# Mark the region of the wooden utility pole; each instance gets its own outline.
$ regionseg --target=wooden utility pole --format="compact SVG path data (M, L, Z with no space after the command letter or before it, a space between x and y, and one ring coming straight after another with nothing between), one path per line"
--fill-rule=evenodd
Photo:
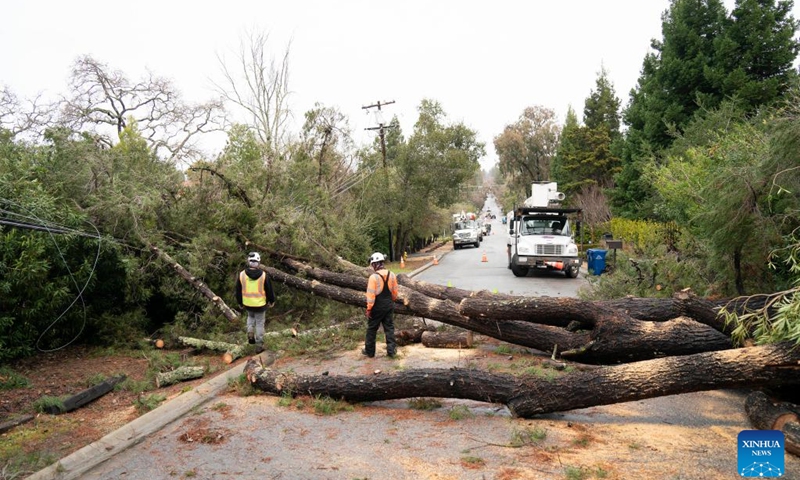
M391 125L386 126L383 122L381 117L381 121L377 127L369 127L364 130L378 130L381 143L381 147L384 173L386 182L386 186L388 189L388 180L387 159L385 139L385 129L395 127ZM391 224L388 227L389 257L390 262L395 260L392 235L392 229ZM384 102L378 101L374 104L361 107L366 110L377 107L378 110L381 111L381 107L387 105L395 103L395 100Z

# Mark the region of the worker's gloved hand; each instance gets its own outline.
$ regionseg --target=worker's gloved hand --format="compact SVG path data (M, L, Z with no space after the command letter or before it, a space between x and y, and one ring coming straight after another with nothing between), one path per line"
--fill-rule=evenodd
M275 304L275 302L271 302L273 303L268 303L268 307L271 308L273 308Z

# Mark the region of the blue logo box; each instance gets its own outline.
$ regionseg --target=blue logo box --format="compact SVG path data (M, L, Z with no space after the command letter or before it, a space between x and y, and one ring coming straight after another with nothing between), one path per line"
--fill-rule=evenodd
M776 430L742 430L738 436L738 472L740 476L748 478L755 477L763 478L768 477L782 477L785 473L784 452L785 440L783 432Z

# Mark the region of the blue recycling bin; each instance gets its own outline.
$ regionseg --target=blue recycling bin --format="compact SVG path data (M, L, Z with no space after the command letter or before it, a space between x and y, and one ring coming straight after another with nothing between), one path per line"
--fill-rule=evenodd
M587 249L587 267L590 273L594 275L601 275L605 269L606 265L606 258L607 250L601 249Z

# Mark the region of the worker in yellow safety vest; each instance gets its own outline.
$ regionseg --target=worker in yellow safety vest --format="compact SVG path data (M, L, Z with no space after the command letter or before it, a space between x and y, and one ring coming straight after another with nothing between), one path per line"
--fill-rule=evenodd
M370 264L374 272L369 278L366 293L367 304L365 313L368 321L364 348L361 353L369 358L375 356L377 330L383 324L388 356L395 357L397 348L393 321L394 303L398 295L398 285L396 275L384 268L385 256L376 252L370 258Z
M275 295L269 277L260 267L260 254L252 251L248 255L247 268L238 273L236 284L236 298L239 303L247 312L247 335L249 344L257 344L256 348L259 352L264 350L262 344L265 330L266 310L275 304Z

